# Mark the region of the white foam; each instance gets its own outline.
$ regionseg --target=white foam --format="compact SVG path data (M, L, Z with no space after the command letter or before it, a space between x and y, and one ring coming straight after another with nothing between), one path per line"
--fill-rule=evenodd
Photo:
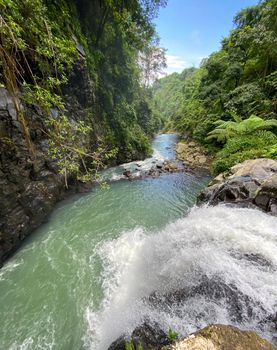
M277 288L277 235L276 231L277 219L255 210L229 208L222 206L199 208L192 210L188 216L168 226L160 233L150 234L139 229L124 233L116 240L105 242L98 251L104 265L103 280L104 299L100 310L94 310L92 306L87 306L86 317L88 328L86 339L86 346L91 349L107 349L110 343L122 334L130 332L146 317L158 323L166 332L170 327L182 334L186 334L206 325L215 322L234 324L227 312L226 305L208 300L204 297L192 298L180 305L172 306L171 311L153 308L146 299L152 292L157 291L161 294L196 285L203 276L211 277L218 276L228 285L233 285L242 293L250 298L265 311L261 318L276 312ZM271 268L258 265L246 259L237 259L232 252L242 254L259 254L270 264ZM243 322L240 327L258 330L258 319ZM265 331L264 336L271 338Z
M23 264L23 259L19 260L8 261L1 269L0 272L0 281L5 279L6 274L8 277L10 272L11 273L14 270L19 266Z

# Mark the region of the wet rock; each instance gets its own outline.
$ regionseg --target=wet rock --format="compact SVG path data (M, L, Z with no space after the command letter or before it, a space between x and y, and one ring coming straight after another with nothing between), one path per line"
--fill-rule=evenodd
M256 196L255 197L255 203L263 209L269 211L276 211L275 207L277 199L277 171L275 174L265 179L261 184L258 191Z
M275 200L270 200L269 205L269 212L276 216L277 216L277 201Z
M132 176L132 174L130 170L125 170L123 173L124 176L128 178L131 178Z
M276 348L271 344L267 341L263 339L254 332L248 331L243 331L235 327L231 326L215 324L216 325L211 325L195 333L194 333L170 346L163 347L162 350L275 350Z
M126 350L126 343L131 342L133 346L137 349L140 347L144 350L156 350L161 349L161 347L169 344L169 341L165 332L161 330L157 324L152 324L145 322L136 328L132 333L130 337L124 335L111 344L108 350Z
M160 161L158 162L157 162L156 166L158 169L162 169L163 168L163 164L165 164L161 161Z
M150 169L147 174L149 176L156 177L160 175L160 172L154 167Z
M126 343L128 342L128 338L126 336L122 336L120 337L116 340L109 346L108 350L126 350Z
M165 161L163 165L163 169L166 171L173 172L178 171L178 167L176 163L172 161Z
M230 252L231 256L239 260L244 260L250 263L260 269L269 271L269 270L273 271L277 270L276 269L273 263L267 259L262 255L257 253L243 253L235 251L234 252Z
M190 287L180 289L164 294L153 293L149 298L149 303L156 308L170 313L170 311L173 305L178 315L178 308L180 304L180 313L179 317L182 317L182 305L190 299L193 298L199 298L203 297L208 299L210 301L217 303L222 303L228 312L230 319L234 322L241 322L254 317L259 313L264 311L261 306L255 304L250 298L239 291L235 285L228 285L218 278L210 278L203 276L202 281L197 285Z
M47 129L46 121L48 116L37 106L22 106L35 152L35 158L30 152L24 135L22 126L17 114L13 99L6 89L0 87L0 186L0 264L10 256L20 245L23 239L27 236L46 219L56 202L64 198L65 194L78 189L77 180L72 176L68 175L69 191L65 188L64 180L59 173L56 162L49 157L49 144L46 134L42 131ZM66 114L75 121L85 120L88 111L94 98L84 59L77 59L68 77L68 83L62 86ZM57 111L52 109L52 115L57 117ZM89 145L90 140L86 140Z
M167 334L162 330L161 330L157 324L153 325L151 325L145 322L144 324L136 328L132 334L132 339L135 344L141 344L144 349L150 348L153 349L157 348L158 349L163 345L165 345L169 343L167 336Z
M274 215L277 215L277 160L267 159L256 159L252 160L248 160L233 167L232 167L229 175L220 174L212 181L211 185L203 190L198 197L198 203L205 202L214 205L221 203L230 203L233 205L247 207L257 207Z

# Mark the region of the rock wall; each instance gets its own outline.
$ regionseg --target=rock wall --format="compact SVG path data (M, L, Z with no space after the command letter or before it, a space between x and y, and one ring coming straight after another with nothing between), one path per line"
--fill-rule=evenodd
M34 108L25 109L26 119L30 127L31 138L35 149L35 158L31 157L25 138L21 123L19 122L15 107L12 98L4 88L0 88L0 145L1 149L0 160L0 263L14 251L25 237L36 227L43 221L53 206L61 197L64 190L63 180L58 174L54 163L46 156L48 148L48 143L46 137L42 131L44 127L44 118L42 113Z
M64 178L59 174L55 161L48 156L48 141L45 133L46 127L46 115L38 106L24 106L24 115L30 134L31 141L34 149L34 157L30 153L19 117L16 110L13 98L6 89L1 87L0 92L0 266L7 257L16 250L24 238L44 221L57 201L61 200L67 192L64 182ZM81 55L69 77L68 83L63 92L63 97L66 102L65 114L72 120L84 120L88 119L87 108L93 106L94 102L93 89L91 88L85 61ZM69 176L69 186L71 190L77 188L74 178ZM58 116L58 111L52 108L51 112L53 117Z

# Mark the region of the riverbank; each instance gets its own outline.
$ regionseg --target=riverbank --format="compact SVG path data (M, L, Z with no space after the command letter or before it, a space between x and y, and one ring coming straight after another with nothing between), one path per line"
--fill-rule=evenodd
M193 141L185 142L186 141L182 141L177 143L176 150L176 155L178 160L183 161L184 166L194 169L204 169L209 170L212 161L212 157L205 150L201 145Z

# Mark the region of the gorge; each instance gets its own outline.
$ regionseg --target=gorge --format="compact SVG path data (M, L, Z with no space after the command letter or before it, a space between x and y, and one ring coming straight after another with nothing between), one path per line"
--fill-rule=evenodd
M277 25L277 0L244 0L252 6L242 9L237 1L203 3L197 11L200 26L205 24L212 10L232 8L236 13L230 34L222 40L220 49L189 69L183 60L181 71L165 74L166 63L178 58L163 48L157 30L157 14L172 6L176 22L169 20L168 35L176 24L175 34L186 44L185 35L195 42L198 33L177 32L177 18L187 25L195 0L180 1L148 0L0 0L0 316L0 350L261 350L274 350L277 345L277 159Z

